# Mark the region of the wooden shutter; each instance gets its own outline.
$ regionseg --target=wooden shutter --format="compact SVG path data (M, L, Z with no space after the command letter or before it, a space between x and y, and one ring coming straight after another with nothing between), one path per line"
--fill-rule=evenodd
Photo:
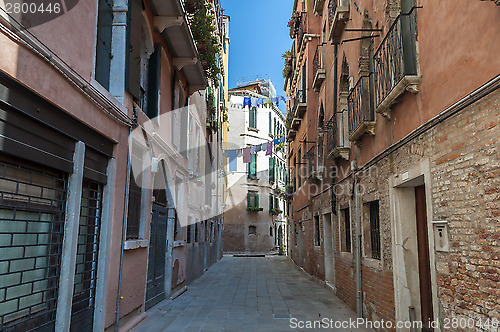
M252 154L251 157L251 159L249 167L249 177L256 177L256 159L257 155L256 154Z
M157 43L154 51L151 55L149 60L148 71L148 80L147 103L147 114L149 118L156 118L159 114L159 102L160 86L161 48L161 44Z
M251 194L249 193L247 193L247 208L251 207L252 206L251 203Z
M270 212L273 208L273 198L272 194L269 194L269 210Z
M270 182L274 182L275 180L275 161L273 157L269 158L269 180Z
M259 194L255 194L254 199L254 204L256 205L254 205L257 209L259 206Z
M96 50L95 79L105 88L109 91L110 75L111 49L112 35L112 23L113 21L112 0L99 0L98 9L97 38Z

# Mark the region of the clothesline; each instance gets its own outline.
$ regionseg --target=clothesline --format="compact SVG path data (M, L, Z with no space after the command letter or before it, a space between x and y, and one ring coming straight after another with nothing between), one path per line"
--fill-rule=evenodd
M256 145L249 146L244 148L233 149L229 149L224 151L224 156L229 158L229 166L230 170L234 168L236 163L236 158L243 157L243 163L250 163L251 159L251 155L252 155L260 151L266 151L265 155L268 156L272 155L273 150L273 146L285 143L285 138L283 135L282 137L276 138L272 141Z
M286 102L292 99L288 96L283 97L283 96L268 98L257 98L251 97L235 96L231 96L229 102L231 106L238 107L243 107L247 106L252 107L264 107L269 105L274 104L279 106L280 101Z

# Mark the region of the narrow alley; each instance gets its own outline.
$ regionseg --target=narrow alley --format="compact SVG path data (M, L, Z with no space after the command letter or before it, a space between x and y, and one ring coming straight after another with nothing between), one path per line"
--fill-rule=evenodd
M336 329L334 321L338 324L356 320L356 315L344 302L336 297L333 292L313 281L304 273L295 267L288 257L280 256L252 257L234 257L225 255L223 259L214 265L201 277L193 282L185 293L173 300L167 299L148 311L145 319L131 331L137 332L144 331L247 331L289 331L306 330L369 331L365 329L351 329L345 326ZM315 329L307 329L307 323L314 324L313 321L328 322Z

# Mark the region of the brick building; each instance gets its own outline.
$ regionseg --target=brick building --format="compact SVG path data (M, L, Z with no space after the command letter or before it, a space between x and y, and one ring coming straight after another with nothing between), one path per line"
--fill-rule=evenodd
M290 142L288 160L290 170L289 249L292 259L308 273L332 287L340 297L363 316L372 320L407 321L424 321L423 330L448 331L480 330L480 326L470 326L472 320L482 323L499 319L499 245L500 213L498 184L500 180L498 145L500 135L499 114L500 59L496 55L500 49L500 42L495 33L500 29L498 5L492 1L449 1L377 0L369 1L329 0L299 1L295 2L291 25L292 55L285 84L293 100L288 106L287 127ZM463 327L450 325L453 318L458 318ZM386 326L380 330L406 330ZM437 321L432 327L427 321Z

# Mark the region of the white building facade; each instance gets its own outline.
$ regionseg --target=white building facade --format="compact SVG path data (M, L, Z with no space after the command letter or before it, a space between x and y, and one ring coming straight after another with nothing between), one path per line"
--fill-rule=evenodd
M273 251L286 252L286 231L285 208L286 144L273 144L272 155L267 155L265 148L252 154L250 163L244 163L242 155L238 154L235 160L228 162L227 182L228 188L225 205L223 242L224 252L266 252ZM285 117L278 107L272 103L267 105L255 107L229 105L228 118L227 149L240 149L251 146L258 146L285 136ZM242 88L229 90L229 96L235 96L259 98L266 98L275 97L272 89L265 89L272 93L261 94ZM273 85L270 81L265 83Z

